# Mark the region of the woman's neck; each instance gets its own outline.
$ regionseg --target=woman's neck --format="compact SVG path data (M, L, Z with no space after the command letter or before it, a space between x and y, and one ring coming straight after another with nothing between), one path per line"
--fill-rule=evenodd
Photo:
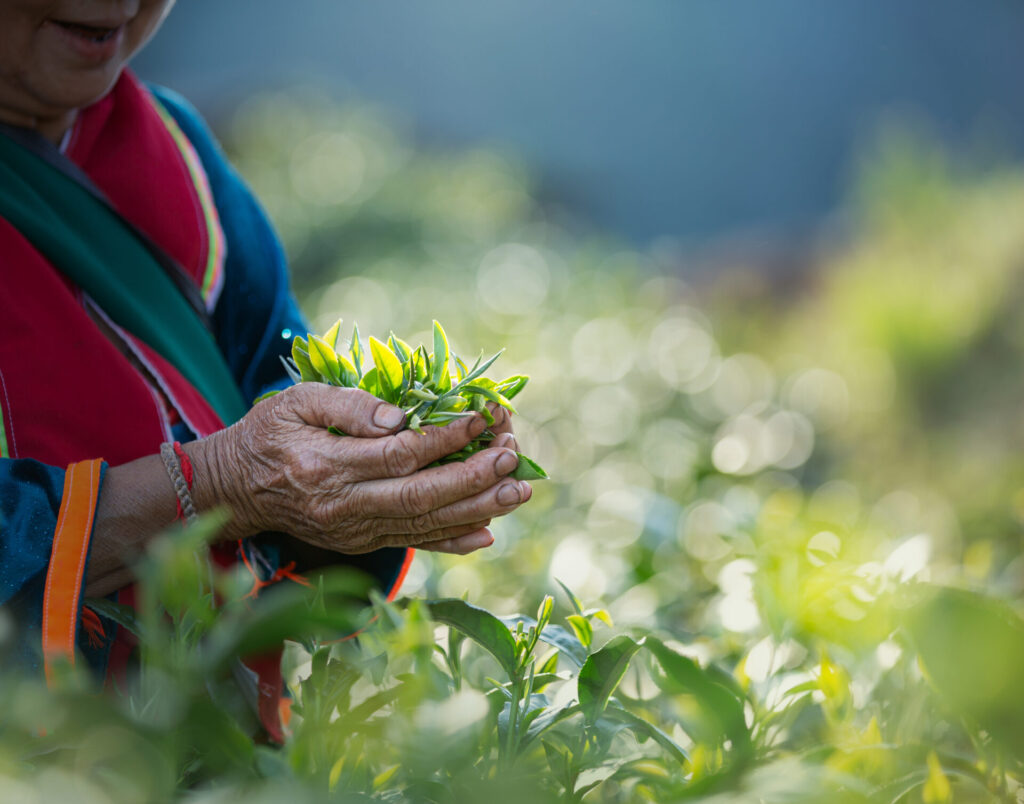
M77 111L73 110L55 117L35 117L4 108L0 105L0 122L17 127L36 131L52 143L59 146L76 119Z

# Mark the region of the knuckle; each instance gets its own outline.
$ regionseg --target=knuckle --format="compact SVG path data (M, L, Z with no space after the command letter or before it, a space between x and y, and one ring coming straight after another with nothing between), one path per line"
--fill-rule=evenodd
M332 515L326 508L320 505L315 505L307 514L310 524L320 532L326 532L333 531L335 523Z
M407 476L413 473L419 468L417 455L407 441L398 437L389 438L383 449L383 460L385 470L388 476L397 477Z
M432 532L440 529L439 519L436 511L430 511L417 515L410 520L410 530L422 538Z
M425 488L419 483L411 481L402 485L399 492L399 505L403 513L410 515L424 515L433 508L433 495L430 490Z

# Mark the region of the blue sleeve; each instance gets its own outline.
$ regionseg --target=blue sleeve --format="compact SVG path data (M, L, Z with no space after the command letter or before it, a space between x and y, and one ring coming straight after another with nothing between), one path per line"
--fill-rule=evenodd
M207 173L227 242L226 273L224 287L213 314L215 334L245 398L251 401L266 391L292 385L283 368L279 357L289 355L293 334L305 335L309 328L290 290L286 260L282 247L266 215L236 170L231 166L212 133L194 108L181 96L165 88L150 86L151 90L174 118L195 149ZM341 561L369 572L389 592L401 579L407 551L399 548L386 548L360 556L344 556L326 550L311 558L305 566L318 566ZM283 543L278 552L289 559L295 551ZM308 555L313 552L303 547L301 552Z
M0 463L0 603L9 614L15 629L15 638L7 644L3 664L14 665L30 671L41 668L41 644L40 640L45 586L65 481L65 470L31 459L1 458ZM91 663L98 656L83 640L79 629L79 645ZM107 466L103 463L100 478L100 490ZM81 598L77 617L81 621Z
M213 312L215 336L245 398L251 401L265 391L290 385L279 358L289 354L293 334L305 335L309 328L290 290L285 256L281 245L266 215L240 176L227 160L220 146L196 110L175 92L159 87L150 87L156 96L174 118L195 149L207 173L227 243L224 288Z

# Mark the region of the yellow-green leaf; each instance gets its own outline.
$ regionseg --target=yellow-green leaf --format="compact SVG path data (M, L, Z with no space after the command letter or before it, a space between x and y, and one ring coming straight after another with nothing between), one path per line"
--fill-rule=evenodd
M359 382L359 375L353 363L344 354L335 353L339 364L341 376L341 384L347 387L356 387Z
M313 366L308 351L308 346L306 342L297 336L292 348L292 359L299 372L300 380L304 382L309 382L322 381L320 374Z
M365 355L361 341L357 324L353 324L353 332L350 347L350 353L352 362L356 368L357 373L362 379L363 373L363 363Z
M503 380L496 384L496 390L507 399L512 399L525 388L529 380L528 375L514 375Z
M927 760L929 774L922 790L922 800L928 804L941 804L952 801L952 791L950 782L944 773L934 750L929 752Z
M341 368L336 354L327 342L315 335L310 335L309 342L309 357L313 368L324 378L323 382L328 382L335 385L340 384L341 376Z
M323 339L330 347L333 350L337 351L337 341L340 333L340 329L343 321L339 318L334 325L324 334Z
M389 337L388 342L389 347L398 357L404 363L408 362L412 354L413 350L410 345L399 338L392 332Z
M593 629L589 621L583 616L577 614L567 615L566 619L579 640L584 646L589 648L593 639Z
M378 371L378 380L389 401L394 401L400 392L403 381L403 368L402 363L396 355L382 342L372 336L369 338L371 356Z
M434 348L432 360L432 379L435 385L439 390L444 391L450 389L449 357L450 353L448 339L439 322L435 320L433 324L433 340Z

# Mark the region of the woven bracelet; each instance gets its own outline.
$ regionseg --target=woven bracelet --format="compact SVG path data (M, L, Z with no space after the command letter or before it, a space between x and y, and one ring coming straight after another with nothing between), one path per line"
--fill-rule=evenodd
M192 477L192 467L179 442L164 442L160 448L160 454L173 486L177 497L177 519L182 519L188 524L193 523L198 517L191 495Z

